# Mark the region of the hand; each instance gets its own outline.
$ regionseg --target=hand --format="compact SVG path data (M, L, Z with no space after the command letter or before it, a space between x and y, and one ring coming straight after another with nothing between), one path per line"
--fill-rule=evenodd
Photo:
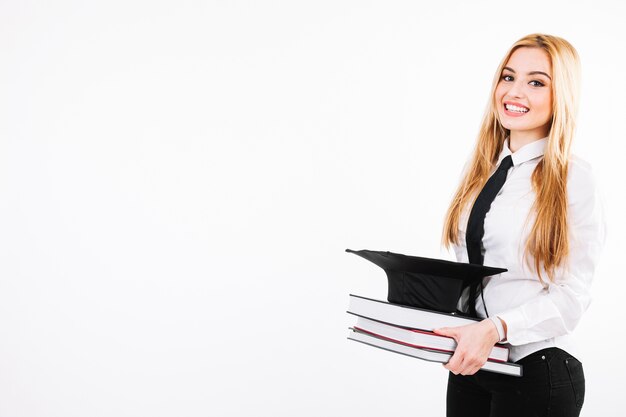
M472 375L478 371L486 362L493 347L499 339L499 335L495 326L491 320L487 319L480 322L463 326L442 328L433 330L435 333L440 335L454 338L457 343L456 351L444 367L456 375Z

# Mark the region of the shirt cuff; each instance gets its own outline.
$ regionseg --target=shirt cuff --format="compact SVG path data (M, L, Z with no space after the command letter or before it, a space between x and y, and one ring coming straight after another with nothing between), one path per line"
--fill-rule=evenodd
M521 308L516 308L496 315L507 324L507 342L512 345L519 345L529 343L525 338L524 329L526 329L526 322L524 314Z
M499 338L498 342L503 342L506 340L506 336L504 328L501 320L496 316L491 316L493 317L489 317L489 318L494 324L497 330Z

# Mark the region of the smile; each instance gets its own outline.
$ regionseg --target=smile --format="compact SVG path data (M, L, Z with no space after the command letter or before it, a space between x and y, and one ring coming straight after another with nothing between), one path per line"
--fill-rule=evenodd
M529 112L529 108L519 105L512 104L508 103L504 103L504 110L507 115L515 117L521 116Z

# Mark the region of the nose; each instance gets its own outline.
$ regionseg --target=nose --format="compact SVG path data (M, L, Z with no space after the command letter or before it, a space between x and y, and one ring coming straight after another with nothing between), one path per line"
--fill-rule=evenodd
M523 86L522 82L515 80L511 86L509 90L506 95L512 98L519 98L523 97L524 93L523 92Z

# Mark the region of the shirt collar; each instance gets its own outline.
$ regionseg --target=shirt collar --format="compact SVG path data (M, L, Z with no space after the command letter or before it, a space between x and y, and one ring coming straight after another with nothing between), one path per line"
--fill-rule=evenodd
M544 155L545 147L547 143L548 136L529 143L523 146L514 153L509 150L509 137L506 138L501 152L498 159L497 166L506 156L511 155L514 167L520 164Z

